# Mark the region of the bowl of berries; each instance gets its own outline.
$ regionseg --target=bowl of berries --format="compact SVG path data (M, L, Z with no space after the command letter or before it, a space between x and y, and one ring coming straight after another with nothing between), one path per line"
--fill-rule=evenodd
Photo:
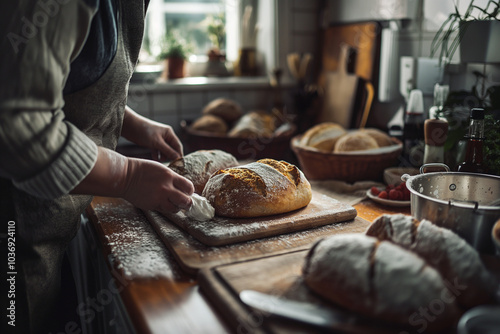
M405 182L402 182L396 185L392 184L388 185L384 188L373 187L367 191L367 196L372 200L380 204L391 206L395 206L399 207L410 206L410 192L407 188Z

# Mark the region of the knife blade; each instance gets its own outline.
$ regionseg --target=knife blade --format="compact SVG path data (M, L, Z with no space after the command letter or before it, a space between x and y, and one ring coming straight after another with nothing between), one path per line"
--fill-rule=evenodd
M270 314L298 321L307 324L323 328L338 330L350 333L392 333L393 331L386 328L379 328L374 324L366 323L366 319L362 319L358 316L338 310L329 309L309 303L290 300L282 297L267 294L252 290L242 290L239 295L242 302L251 307Z
M320 307L312 304L285 299L281 297L265 294L257 291L249 290L243 290L239 295L241 300L246 304L252 307L266 312L284 317L298 320L302 322L317 326L330 328L335 327L339 324L349 322L349 317L339 313L335 313Z

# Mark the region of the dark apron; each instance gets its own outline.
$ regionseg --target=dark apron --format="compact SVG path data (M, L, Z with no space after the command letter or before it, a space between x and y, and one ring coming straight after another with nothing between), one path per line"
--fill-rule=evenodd
M80 216L92 200L92 196L66 195L54 200L46 200L35 197L15 188L10 180L0 178L0 224L6 224L11 220L16 222L16 332L21 333L37 332L50 320L51 314L56 305L61 283L61 266L67 246L80 227ZM65 96L65 105L63 109L68 120L91 138L97 145L115 149L119 137L126 103L129 81L138 58L144 26L145 4L140 0L135 1L121 1L118 22L118 41L116 55L105 73L92 85L84 89ZM2 328L6 322L4 304L2 308ZM4 263L6 256L2 255L2 275L6 274ZM5 301L5 295L0 299Z

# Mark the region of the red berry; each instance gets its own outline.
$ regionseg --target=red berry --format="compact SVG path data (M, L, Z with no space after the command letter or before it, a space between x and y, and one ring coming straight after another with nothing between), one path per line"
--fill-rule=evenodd
M398 196L399 191L395 189L393 189L389 191L388 198L391 200L398 200L399 196L399 194Z
M373 186L371 189L371 193L375 196L377 196L380 192L380 191L377 187Z
M408 201L410 201L411 197L411 193L410 192L406 187L403 191L403 200Z
M379 198L386 199L388 198L388 194L387 191L381 191L378 195Z

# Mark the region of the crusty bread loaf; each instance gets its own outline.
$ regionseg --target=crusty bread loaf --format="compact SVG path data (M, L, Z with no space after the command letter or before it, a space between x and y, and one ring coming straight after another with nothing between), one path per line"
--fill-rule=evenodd
M199 150L171 162L168 166L170 168L177 173L185 177L191 181L195 187L195 191L198 195L202 193L206 183L212 174L221 169L237 166L238 162L234 156L226 152L219 150Z
M419 255L430 265L440 272L443 278L452 284L459 287L460 293L457 297L458 303L467 308L491 301L498 284L484 266L477 252L467 242L451 231L440 227L426 220L419 221L409 216L399 214L395 215L384 215L375 220L365 233L381 240L391 241Z
M300 145L303 145L313 147L320 150L331 152L333 151L335 144L340 137L346 133L346 130L340 125L336 123L330 122L325 122L314 126L305 132L301 139Z
M389 242L380 242L375 238L360 234L345 234L330 237L317 242L309 252L306 258L303 268L303 277L306 284L309 288L321 296L347 309L366 316L394 323L407 324L422 317L421 310L435 307L434 302L444 296L453 296L446 286L438 272L413 253ZM434 321L428 321L428 328L447 328L457 320L460 312L455 302L451 300L448 304L440 301L438 314L432 314Z
M243 114L242 108L239 104L232 100L224 98L217 98L209 103L203 108L202 113L204 115L210 114L219 117L224 120L228 124L232 124L240 118Z
M335 145L333 152L336 153L367 150L374 149L379 147L375 139L365 133L361 131L353 131L355 132L350 132L344 135L338 139Z
M367 134L373 138L377 143L379 147L383 147L393 145L394 143L391 139L391 137L384 132L378 129L374 128L366 128L359 130Z
M272 137L276 128L276 120L274 116L268 113L261 111L253 111L246 114L239 119L234 126L229 132L228 135L231 137L254 138L265 137L267 138Z
M254 217L272 215L292 211L307 206L312 196L310 184L302 172L295 166L284 161L278 161L271 159L263 159L256 162L241 166L218 171L208 180L202 195L208 199L216 211L216 215L235 218Z
M224 120L218 116L212 115L207 114L202 116L193 122L191 126L192 131L193 130L207 132L218 134L226 134L228 130L228 126Z

